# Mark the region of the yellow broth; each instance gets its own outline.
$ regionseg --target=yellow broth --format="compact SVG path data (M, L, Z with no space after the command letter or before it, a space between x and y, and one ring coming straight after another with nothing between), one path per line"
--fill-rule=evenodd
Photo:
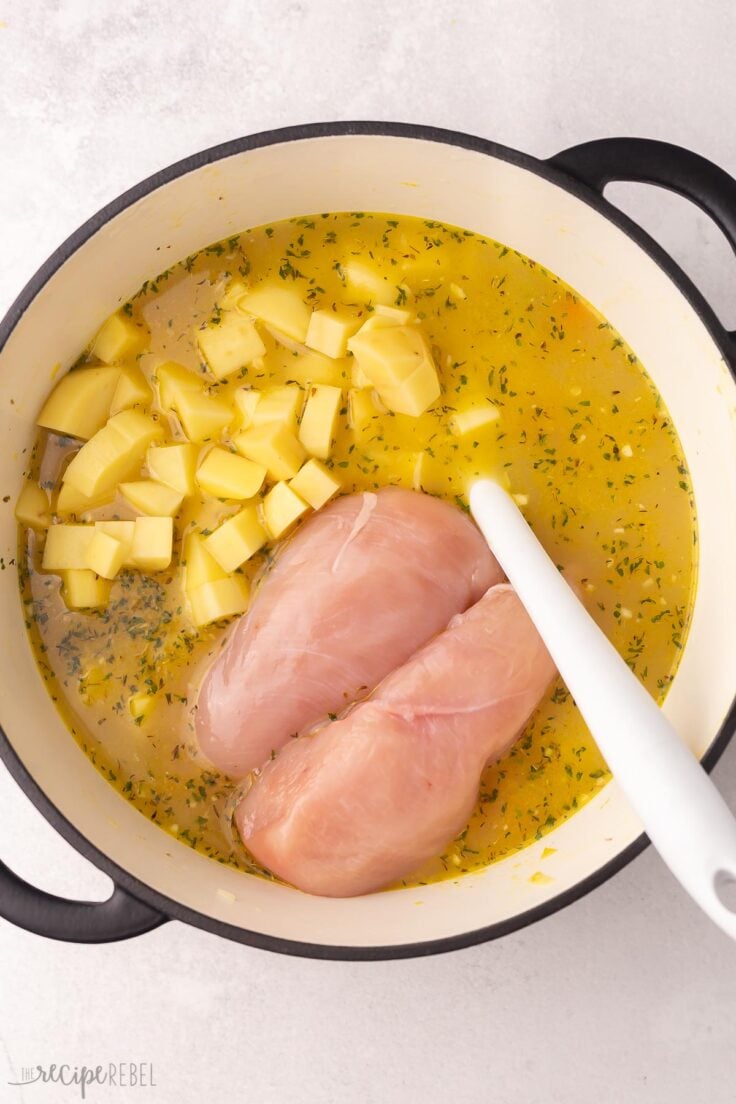
M138 361L147 375L169 358L202 371L193 332L218 313L217 303L231 280L274 278L300 290L309 306L343 305L370 311L346 283L345 264L359 257L390 287L393 303L415 310L431 343L444 391L438 404L418 418L378 412L362 430L351 430L347 400L343 407L330 463L347 493L392 484L419 487L467 508L467 487L475 475L505 473L533 528L618 650L656 698L662 699L675 672L687 630L695 578L697 528L685 459L667 410L633 351L598 313L552 273L500 243L435 222L372 213L316 215L260 227L207 248L147 282L122 310L151 329L150 343ZM65 608L58 576L40 572L36 536L22 529L22 584L28 624L41 672L68 725L91 761L128 801L172 836L223 863L264 874L229 830L235 784L201 759L193 733L192 710L201 674L227 638L222 625L196 630L186 614L175 553L172 569L152 575L124 571L114 583L108 609L85 613ZM563 683L554 684L509 756L486 769L471 823L446 850L401 884L421 884L481 867L539 838L582 806L609 779L606 766ZM247 383L261 388L293 379L298 355L269 340L264 366L212 387L221 394ZM41 430L34 451L32 473L52 492L78 442ZM239 505L195 498L187 500L176 529L213 527ZM495 424L459 438L449 426L453 411L490 400L501 415ZM140 690L156 694L153 713L136 723L127 708L130 694ZM119 497L84 518L131 518L136 513ZM255 582L267 565L267 554L256 554L240 571ZM84 353L79 364L96 362Z

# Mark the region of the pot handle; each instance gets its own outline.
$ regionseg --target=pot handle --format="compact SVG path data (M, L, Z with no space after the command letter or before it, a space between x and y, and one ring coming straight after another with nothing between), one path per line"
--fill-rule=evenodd
M701 208L721 229L732 248L736 253L736 180L713 162L683 147L652 139L627 137L594 140L565 149L548 160L549 164L602 194L606 185L613 181L631 181L658 185L680 194ZM736 331L725 331L731 346L732 356L736 358Z
M168 918L115 885L112 895L104 902L88 902L64 899L46 892L25 882L0 861L0 916L17 926L38 935L67 942L84 943L102 943L125 939L147 932L164 923Z

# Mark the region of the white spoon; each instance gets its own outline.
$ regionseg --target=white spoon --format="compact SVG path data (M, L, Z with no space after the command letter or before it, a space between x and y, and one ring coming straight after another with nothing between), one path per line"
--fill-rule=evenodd
M736 914L725 902L725 890L736 891L736 821L712 781L648 693L577 598L543 548L509 494L492 480L479 480L470 489L470 507L478 525L537 628L613 774L664 861L696 903L726 933L736 940Z

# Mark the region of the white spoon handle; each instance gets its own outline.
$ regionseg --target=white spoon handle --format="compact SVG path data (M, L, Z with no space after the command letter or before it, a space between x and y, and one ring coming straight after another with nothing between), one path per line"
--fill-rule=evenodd
M497 483L482 479L470 489L470 507L479 527L536 626L612 772L642 822L654 846L688 893L723 931L736 940L736 914L719 898L718 889L732 881L731 891L736 890L736 821L710 778L645 689L574 594L533 533L514 501Z

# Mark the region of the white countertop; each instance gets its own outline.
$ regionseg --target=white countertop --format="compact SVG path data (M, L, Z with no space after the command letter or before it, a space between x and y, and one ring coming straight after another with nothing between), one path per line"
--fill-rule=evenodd
M139 1099L164 1104L236 1099L255 1104L390 1104L394 1102L526 1104L728 1104L736 1100L736 948L695 909L650 849L604 887L543 922L490 944L435 958L373 964L305 961L241 947L175 922L130 942L97 947L55 944L1 924L0 1101L62 1104L79 1099L79 1091L50 1085L9 1088L25 1065L153 1061L155 1089L87 1091L92 1104ZM112 2L108 0L6 0L0 7L0 314L47 255L83 220L133 182L193 151L239 135L298 122L337 119L396 119L449 127L485 136L541 156L593 137L628 133L665 139L696 149L736 174L735 76L736 8L724 0L487 0L472 4L302 0ZM677 257L731 327L736 326L736 262L712 224L685 201L651 188L620 186L611 190ZM61 840L1 770L2 859L25 877L60 895L103 898L110 882ZM736 802L736 746L729 748L713 775L732 805Z

